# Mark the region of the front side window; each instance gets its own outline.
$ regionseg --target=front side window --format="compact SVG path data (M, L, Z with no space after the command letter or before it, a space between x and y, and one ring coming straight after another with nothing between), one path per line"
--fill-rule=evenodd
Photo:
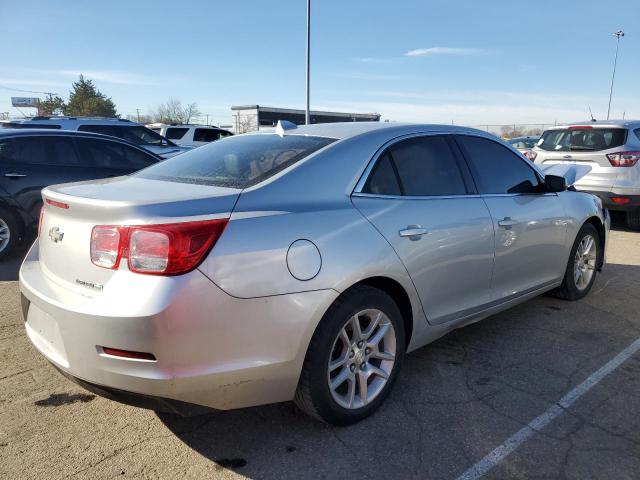
M102 168L127 170L132 171L138 170L147 167L155 162L155 157L141 152L138 149L113 141L91 138L77 138L76 143L81 158L84 165Z
M80 126L77 130L96 133L112 136L126 140L138 145L156 146L175 145L171 142L157 133L145 127L137 125L94 125L86 124Z
M469 161L480 192L484 194L515 194L538 193L542 191L542 186L536 172L524 160L502 145L492 140L474 136L458 135L457 140Z
M463 195L467 193L465 184L455 156L451 150L447 141L443 136L428 136L408 139L399 142L391 146L379 160L370 178L365 187L365 192L386 195L396 195L395 190L399 190L401 195L412 196L432 196Z
M548 130L544 132L537 146L543 150L550 151L598 151L610 149L623 145L626 141L626 129L622 128L594 128L588 126L584 127L571 127L563 129L558 129Z
M286 135L282 137L275 134L256 134L232 137L227 140L208 144L163 161L140 172L135 175L145 178L196 184L236 188L245 188L260 182L335 141L331 138L296 135Z

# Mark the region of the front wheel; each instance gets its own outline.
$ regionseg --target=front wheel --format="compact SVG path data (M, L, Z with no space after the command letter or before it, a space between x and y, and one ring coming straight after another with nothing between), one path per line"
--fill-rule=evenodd
M301 410L322 421L336 425L348 425L366 418L380 406L389 392L396 377L404 356L405 344L404 326L399 308L390 296L383 291L369 286L357 286L343 294L327 311L310 342L294 401Z
M569 300L578 300L586 296L591 289L595 280L600 259L600 243L599 235L594 225L588 224L583 225L575 239L570 255L564 279L562 284L558 289L553 292L556 296Z
M9 254L16 245L19 239L19 230L18 225L10 211L0 207L0 259Z

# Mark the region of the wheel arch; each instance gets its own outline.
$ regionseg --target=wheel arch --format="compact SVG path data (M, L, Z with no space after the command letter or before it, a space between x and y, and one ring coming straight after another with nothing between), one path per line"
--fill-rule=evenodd
M376 276L361 280L351 286L342 292L342 294L358 286L363 285L369 286L383 291L389 295L396 303L401 313L405 332L405 349L410 343L413 332L413 326L414 318L413 309L409 295L403 286L395 280L388 277L380 276Z
M594 226L598 233L599 241L599 250L598 255L599 259L598 270L602 269L604 262L604 254L606 246L606 232L605 227L600 218L596 216L591 216L585 220L584 224L590 224Z

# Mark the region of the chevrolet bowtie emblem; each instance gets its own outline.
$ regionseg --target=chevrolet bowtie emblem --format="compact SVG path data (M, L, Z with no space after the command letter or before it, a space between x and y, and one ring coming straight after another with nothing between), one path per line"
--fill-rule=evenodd
M54 243L59 243L57 242L63 241L62 240L64 236L64 232L59 228L55 226L49 230L49 236Z

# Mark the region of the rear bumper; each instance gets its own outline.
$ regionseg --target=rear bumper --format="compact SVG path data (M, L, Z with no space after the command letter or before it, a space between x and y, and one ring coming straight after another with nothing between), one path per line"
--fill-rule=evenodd
M101 292L86 297L57 285L41 269L36 241L20 269L20 282L27 335L34 346L58 369L84 386L91 386L102 395L123 392L200 405L222 410L290 400L294 395L308 343L319 320L338 294L331 289L260 298L240 299L228 295L197 270L178 277L152 277L118 271ZM101 347L153 353L156 361L121 358L105 354ZM151 288L140 290L138 282L151 282Z
M640 192L631 194L627 193L612 191L603 191L585 190L581 189L579 190L599 197L602 201L605 208L614 211L630 211L640 209ZM625 199L614 202L613 198L618 199ZM618 203L622 201L627 203Z

